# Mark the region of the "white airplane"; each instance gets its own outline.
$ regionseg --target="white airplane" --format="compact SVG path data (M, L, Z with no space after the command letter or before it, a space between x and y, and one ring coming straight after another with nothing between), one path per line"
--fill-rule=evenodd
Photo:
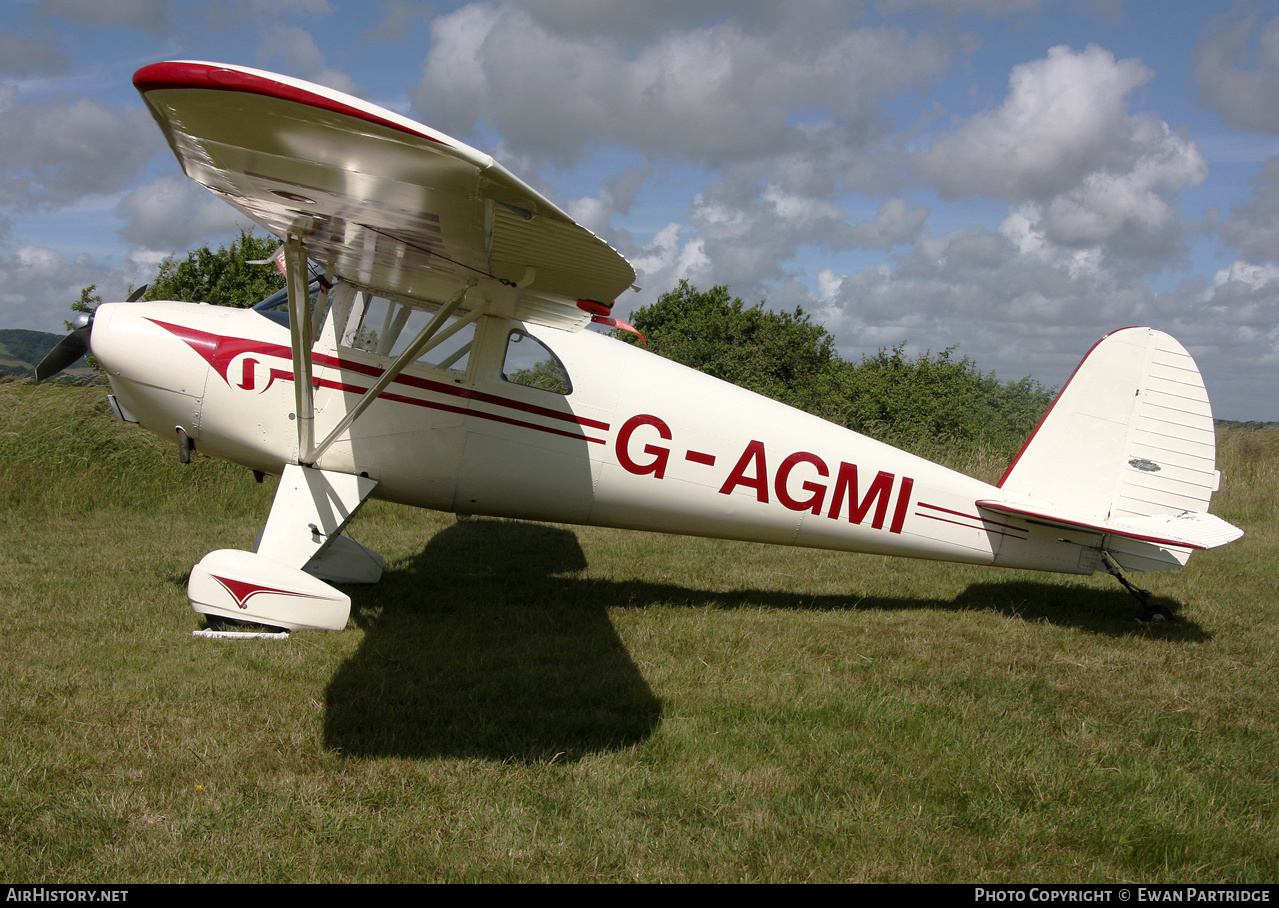
M287 288L249 311L182 302L110 302L47 356L37 377L51 376L91 350L109 377L115 414L175 441L184 460L193 450L281 477L270 515L252 551L215 550L192 569L187 592L195 610L211 618L284 628L345 628L351 598L332 585L377 582L382 557L341 533L366 500L373 498L459 513L613 527L1078 574L1108 570L1136 595L1148 618L1169 617L1120 572L1178 570L1195 550L1233 541L1243 533L1207 511L1219 482L1211 408L1195 362L1177 340L1151 328L1126 328L1104 337L1088 354L998 484L989 485L595 332L581 330L593 322L617 327L609 308L636 276L622 256L488 156L414 121L329 89L253 69L200 62L164 62L139 69L133 80L187 174L280 238Z

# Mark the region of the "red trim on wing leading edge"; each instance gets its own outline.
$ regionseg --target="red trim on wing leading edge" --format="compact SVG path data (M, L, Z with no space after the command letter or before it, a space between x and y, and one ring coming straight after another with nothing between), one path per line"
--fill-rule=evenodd
M254 73L209 63L175 61L152 64L135 71L133 84L143 95L152 90L177 89L200 89L241 92L290 101L348 116L425 139L446 147L447 143L426 133L358 106L342 101L339 97L324 95Z

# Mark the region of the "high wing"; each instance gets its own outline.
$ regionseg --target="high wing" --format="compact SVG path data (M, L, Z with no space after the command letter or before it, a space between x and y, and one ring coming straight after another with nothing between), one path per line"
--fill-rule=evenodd
M297 237L309 259L329 275L384 296L435 306L478 279L482 293L469 296L460 309L473 308L481 298L492 311L540 324L576 329L591 320L577 301L587 300L607 306L635 281L635 272L624 257L486 154L411 120L339 92L262 71L205 62L162 62L142 68L133 78L187 174L280 238Z

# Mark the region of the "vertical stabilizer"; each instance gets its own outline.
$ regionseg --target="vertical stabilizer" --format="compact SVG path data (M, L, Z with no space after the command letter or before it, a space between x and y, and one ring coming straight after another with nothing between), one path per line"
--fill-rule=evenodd
M1219 480L1215 465L1215 433L1208 396L1194 360L1175 338L1156 330L1142 327L1122 329L1106 336L1088 353L998 484L1010 500L1028 498L1102 523L1130 518L1186 513L1205 513Z

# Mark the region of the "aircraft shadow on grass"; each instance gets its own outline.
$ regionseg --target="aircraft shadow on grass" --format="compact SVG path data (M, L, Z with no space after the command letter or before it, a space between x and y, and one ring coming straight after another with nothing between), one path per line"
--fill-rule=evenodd
M366 633L358 651L337 671L326 692L325 745L350 756L455 757L523 761L575 760L589 753L621 749L648 739L661 721L662 707L607 617L609 609L685 603L721 608L933 610L983 610L1116 636L1135 632L1135 602L1127 593L1021 580L972 584L954 599L859 596L815 596L764 590L706 591L678 585L583 578L586 560L575 533L564 528L516 521L469 520L440 531L408 566L387 571L379 585L360 588L353 617ZM1177 621L1175 639L1190 640L1206 636L1197 626Z

